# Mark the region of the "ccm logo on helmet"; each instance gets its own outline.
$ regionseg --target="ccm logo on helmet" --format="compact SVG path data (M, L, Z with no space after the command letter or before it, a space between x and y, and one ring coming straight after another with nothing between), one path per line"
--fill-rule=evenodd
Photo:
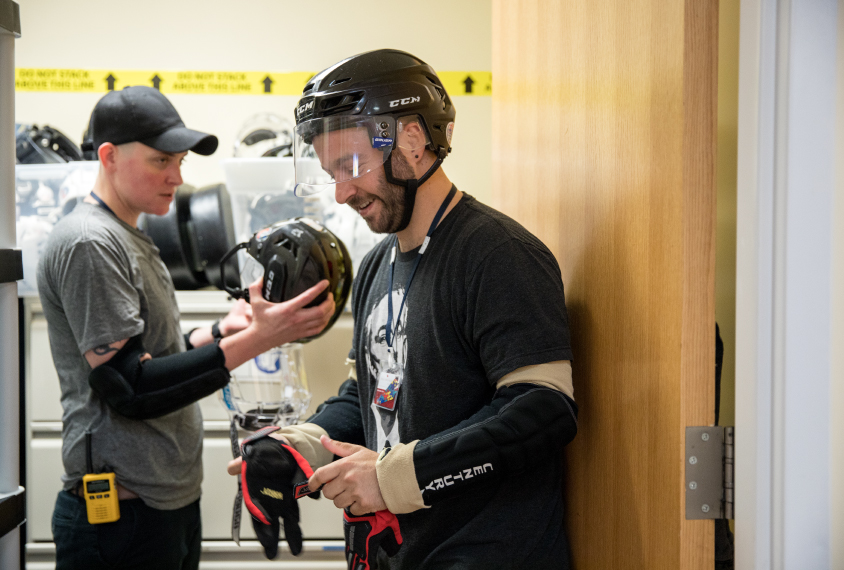
M416 97L410 97L404 98L397 100L390 101L390 107L395 107L401 105L406 105L412 103L420 102L422 98L418 96Z
M313 100L309 101L309 102L298 107L296 110L297 117L300 116L305 112L314 108L314 102Z

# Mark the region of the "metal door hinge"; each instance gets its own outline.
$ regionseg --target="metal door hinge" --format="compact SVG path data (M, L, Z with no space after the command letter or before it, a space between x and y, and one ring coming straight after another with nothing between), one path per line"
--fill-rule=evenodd
M685 490L686 520L705 519L733 519L734 462L733 427L713 427L687 427L685 445Z

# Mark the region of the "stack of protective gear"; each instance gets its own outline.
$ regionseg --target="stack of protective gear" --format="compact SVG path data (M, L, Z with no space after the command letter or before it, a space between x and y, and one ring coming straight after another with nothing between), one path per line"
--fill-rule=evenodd
M237 284L238 266L236 258L227 261L228 281L225 285L219 269L220 260L236 241L230 198L225 185L218 184L196 189L188 185L178 187L172 204L168 213L162 216L142 215L138 222L139 228L149 235L161 252L161 257L170 273L177 290L192 290L212 285L220 289Z
M82 152L77 145L57 129L47 126L42 127L32 124L16 124L15 140L16 144L16 164L43 164L64 163L83 160Z
M248 118L239 132L235 141L233 156L239 158L282 157L290 157L293 153L293 127L290 122L272 113L261 113Z

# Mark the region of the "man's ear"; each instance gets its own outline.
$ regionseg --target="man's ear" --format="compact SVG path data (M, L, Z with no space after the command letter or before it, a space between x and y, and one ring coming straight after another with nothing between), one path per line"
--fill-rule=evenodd
M427 144L425 133L420 124L416 120L403 125L399 135L398 146L406 150L417 150L421 152Z
M101 145L97 150L98 157L101 164L107 171L113 168L116 160L117 148L113 143L107 142Z
M397 149L403 154L409 164L416 170L418 165L422 162L426 149L427 139L425 133L420 124L416 120L403 125L398 137Z

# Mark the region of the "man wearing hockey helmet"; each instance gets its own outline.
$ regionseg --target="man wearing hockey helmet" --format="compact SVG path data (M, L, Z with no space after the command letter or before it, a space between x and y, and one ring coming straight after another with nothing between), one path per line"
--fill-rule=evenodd
M38 286L62 392L64 488L57 497L52 526L56 548L56 569L147 568L185 570L198 568L201 542L199 501L202 478L202 418L197 401L229 383L229 370L273 347L321 332L336 309L331 294L317 307L306 308L329 284L325 280L289 302L273 304L262 299L260 280L251 286L252 307L241 301L220 323L196 329L182 337L173 283L153 241L135 227L140 214L166 214L181 180L180 166L189 150L206 156L216 151L217 137L186 128L173 105L158 90L139 85L108 93L97 104L91 117L91 146L101 165L92 193L53 228L38 264ZM86 502L94 491L81 481L91 467L98 473L111 470L117 479L109 494L117 495L119 518L112 522L88 521ZM86 462L86 447L90 448L90 463Z
M350 57L314 76L297 106L294 145L299 196L333 187L337 201L353 207L374 231L390 234L364 258L353 286L354 337L349 359L355 362L338 396L327 400L305 424L284 428L280 434L317 469L309 482L345 512L349 567L382 568L568 568L569 554L563 519L560 454L577 430L570 366L572 355L561 274L554 256L538 239L513 220L454 188L440 165L449 153L456 110L433 69L415 56L396 50L379 50Z

